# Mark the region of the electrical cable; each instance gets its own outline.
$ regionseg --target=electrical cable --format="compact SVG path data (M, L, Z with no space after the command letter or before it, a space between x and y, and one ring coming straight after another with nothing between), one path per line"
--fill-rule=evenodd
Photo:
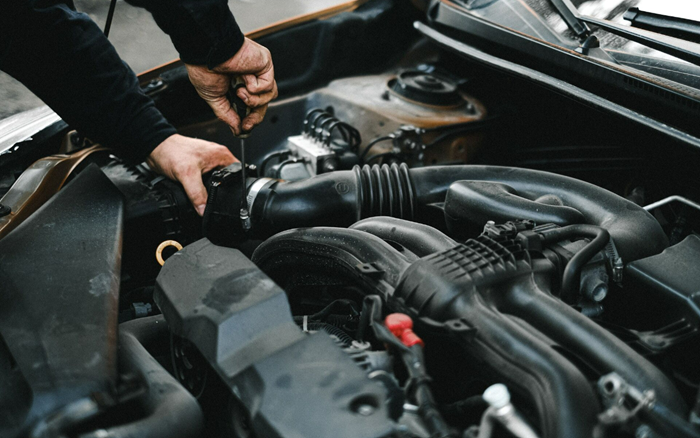
M395 136L393 134L389 134L389 135L378 137L369 142L368 144L361 153L360 156L361 161L364 161L365 158L369 152L372 147L381 142L388 140L393 140Z
M260 171L259 175L264 178L265 172L266 167L270 160L279 157L290 154L292 151L288 149L283 150L271 152L264 157L260 165Z
M304 118L303 134L310 136L325 145L330 147L332 143L334 130L337 130L338 134L348 146L350 150L357 152L361 143L361 136L359 131L349 124L340 120L326 110L319 108L308 110Z
M117 0L111 0L106 21L105 23L104 32L105 36L108 38L110 32L111 26L113 19Z
M282 161L278 166L276 172L276 178L281 179L281 172L283 168L284 167L289 164L295 163L299 161L297 158L292 158Z
M380 159L387 156L393 156L397 158L398 159L400 159L400 154L398 154L394 152L388 152L384 153L380 153L375 155L373 155L368 159L365 162L365 164L369 164L373 161Z
M451 430L438 410L436 403L429 386L431 380L426 370L422 347L418 345L407 347L386 327L381 319L383 302L378 295L369 295L364 298L362 312L358 334L360 341L368 328L372 330L377 340L381 341L391 347L400 354L409 376L409 380L406 389L413 394L419 413L432 437L439 438L452 438L456 436Z
M322 113L326 111L320 108L315 108L310 110L306 113L306 114L304 118L303 127L303 133L308 133L309 131L310 117L316 113L320 112Z

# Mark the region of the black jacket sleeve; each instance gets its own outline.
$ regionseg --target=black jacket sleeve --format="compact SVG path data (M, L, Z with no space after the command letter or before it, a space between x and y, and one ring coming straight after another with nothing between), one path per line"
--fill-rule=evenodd
M131 161L141 161L159 144L176 131L156 108L152 100L141 91L136 76L120 58L111 44L94 22L87 15L76 12L63 2L48 0L11 0L3 3L0 9L0 68L23 83L66 121L91 139L114 149L117 154Z
M145 8L152 14L159 27L169 35L183 62L196 65L205 65L212 68L234 56L243 44L244 37L229 9L227 0L126 0L131 4Z
M70 0L9 0L0 5L0 68L23 83L71 125L92 139L114 149L118 155L135 162L142 161L159 144L176 131L164 118L150 99L141 91L136 77L129 67L120 59L114 48L94 22L86 15L75 11ZM184 62L195 64L206 64L212 67L232 57L241 48L243 36L228 8L226 0L132 0L133 4L147 8L152 13L158 24L171 37Z

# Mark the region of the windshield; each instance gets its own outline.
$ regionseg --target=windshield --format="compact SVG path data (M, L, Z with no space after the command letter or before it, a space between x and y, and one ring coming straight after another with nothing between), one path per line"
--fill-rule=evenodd
M579 47L582 41L563 18L551 0L478 0L466 3L471 12L489 20L530 36L574 50ZM592 35L597 38L603 51L588 55L601 61L615 64L672 81L676 83L700 89L700 67L664 52L594 26L590 26ZM681 0L571 0L571 4L580 15L608 21L637 31L625 17L629 9L636 8L644 13L660 14L664 16L700 22L700 2Z

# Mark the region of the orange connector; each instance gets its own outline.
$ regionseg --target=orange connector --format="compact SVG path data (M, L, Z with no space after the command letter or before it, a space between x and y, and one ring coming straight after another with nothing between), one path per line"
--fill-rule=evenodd
M417 345L424 346L423 340L414 333L412 329L413 327L413 322L410 316L400 313L395 313L388 315L385 319L385 325L405 346L410 347Z

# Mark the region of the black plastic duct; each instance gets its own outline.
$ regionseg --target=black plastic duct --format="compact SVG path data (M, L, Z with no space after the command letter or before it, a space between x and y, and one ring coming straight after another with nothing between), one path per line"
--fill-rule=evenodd
M436 229L426 225L414 222L410 222L390 217L385 217L382 216L365 219L354 224L349 229L364 231L374 235L385 241L397 243L419 257L434 253L449 248L457 246L457 242Z
M117 379L117 321L122 239L123 200L118 190L96 166L90 165L24 222L0 241L0 391L0 437L19 437L23 431L49 421L74 403L97 394L111 395Z
M479 205L478 215L471 214L460 219L472 221L526 219L562 224L585 223L599 226L609 231L624 261L628 262L659 253L668 246L668 241L658 222L639 206L595 185L564 176L533 170L491 166L436 166L409 170L406 165L392 165L356 167L349 171L336 171L298 182L272 182L261 189L254 198L252 208L253 234L263 239L283 230L299 227L320 226L348 226L364 218L375 216L389 216L402 219L421 220L433 214L436 207L445 208L447 216L470 211L469 206ZM462 181L486 181L500 184L467 184ZM497 199L491 199L490 193L496 195Z
M361 231L323 227L289 230L268 239L254 252L253 261L284 287L301 275L306 283L316 274L320 279L332 274L355 280L365 293L374 293L384 297L391 309L408 313L432 326L437 322L462 341L465 349L520 394L530 400L538 413L540 426L545 437L591 437L600 409L598 398L579 363L584 363L601 376L614 371L639 390L654 389L659 403L684 416L687 409L675 386L660 370L606 330L555 298L547 291L554 267L545 259L535 259L514 240L505 239L497 241L484 235L455 246L448 241L426 237L439 251L413 262L375 236ZM362 228L377 228L380 234L408 248L415 247L416 237L365 225Z
M197 400L167 371L151 355L144 346L151 344L155 340L169 337L168 325L162 315L158 315L130 321L119 325L119 364L122 372L136 375L146 384L145 393L136 401L139 411L144 413L143 418L133 422L81 435L80 438L168 438L172 437L191 438L199 437L203 429L203 415Z

